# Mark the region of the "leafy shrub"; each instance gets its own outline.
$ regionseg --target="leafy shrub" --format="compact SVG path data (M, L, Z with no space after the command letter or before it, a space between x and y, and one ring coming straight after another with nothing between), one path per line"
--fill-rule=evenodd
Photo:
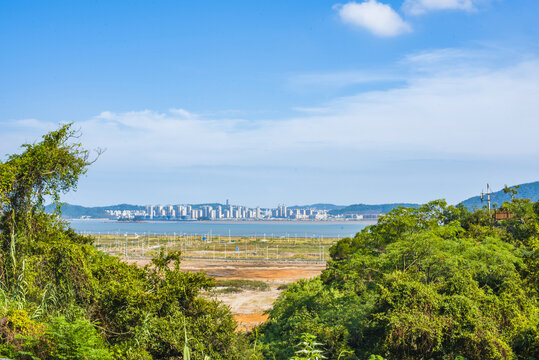
M316 338L314 335L307 333L302 333L300 336L300 342L296 345L299 349L295 351L295 355L290 360L321 360L326 358L322 354L322 350L318 349L319 346L323 344L316 342Z
M319 278L292 284L278 299L269 313L269 321L261 326L261 345L267 358L290 359L294 351L293 339L306 332L312 334L324 344L325 354L329 359L366 358L372 354L379 354L387 359L454 359L459 357L471 359L530 359L538 357L539 336L537 330L539 315L537 304L537 240L539 236L539 218L535 212L535 206L528 201L517 200L505 205L516 217L496 224L483 209L472 213L461 207L448 206L442 201L431 202L417 209L396 209L352 238L343 239L330 249L332 258Z
M78 359L99 360L105 360L112 359L112 355L105 344L103 340L99 335L95 327L87 319L82 319L69 322L63 317L57 317L51 319L45 331L48 354L47 358L55 360L74 360Z
M95 249L92 238L79 236L59 218L59 205L55 214L45 214L43 201L48 198L59 201L60 195L76 187L78 179L90 164L89 154L80 144L71 142L78 135L69 124L44 136L42 142L24 145L22 153L9 156L6 161L0 161L0 311L4 307L0 322L0 351L7 356L18 359L167 359L180 357L186 341L181 335L184 326L190 337L198 340L191 344L193 358L238 359L249 356L248 345L242 335L235 332L236 324L228 308L220 303L203 298L200 293L214 287L214 281L201 273L182 272L179 267L180 253L159 253L150 265L143 268L128 265ZM98 332L93 324L99 324Z

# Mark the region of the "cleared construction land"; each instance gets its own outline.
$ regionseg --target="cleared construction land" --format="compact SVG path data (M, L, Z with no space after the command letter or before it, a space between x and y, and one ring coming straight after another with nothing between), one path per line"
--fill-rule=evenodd
M268 260L301 260L324 261L328 256L328 248L339 239L334 238L314 237L269 237L264 236L252 237L228 237L205 235L145 235L110 234L106 235L93 235L96 239L95 244L100 250L129 260L149 258L158 254L160 250L171 251L181 251L184 259Z
M120 243L119 238L100 239L102 250L118 256L128 262L143 266L149 263L152 256L157 254L159 250L181 250L184 255L181 265L182 270L194 272L202 271L217 280L217 289L204 295L219 300L228 305L235 316L241 330L248 330L267 319L265 312L270 309L273 303L286 286L292 282L317 276L325 267L325 260L328 256L327 249L338 239L313 239L309 238L293 239L281 239L230 238L208 241L210 239L185 239L183 243L177 239L167 239L162 236L152 239L127 239Z

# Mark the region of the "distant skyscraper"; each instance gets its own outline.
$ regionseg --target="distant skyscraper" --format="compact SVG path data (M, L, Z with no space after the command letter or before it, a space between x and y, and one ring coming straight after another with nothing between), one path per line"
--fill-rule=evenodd
M148 219L153 219L154 215L154 209L152 205L148 205L147 207L146 205L146 210L147 216L150 218Z
M162 217L166 216L166 213L164 207L161 205L157 205L156 208L156 216L158 217Z

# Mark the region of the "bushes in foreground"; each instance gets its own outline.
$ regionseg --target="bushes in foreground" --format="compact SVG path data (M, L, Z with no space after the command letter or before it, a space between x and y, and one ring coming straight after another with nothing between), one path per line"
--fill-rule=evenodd
M262 345L267 358L288 359L294 354L296 340L305 332L315 335L328 359L366 359L374 353L388 359L534 359L539 357L537 274L539 226L539 205L522 199L503 205L515 218L495 223L485 210L469 211L464 208L448 206L442 201L431 202L418 209L397 209L382 218L377 225L368 227L354 237L341 240L330 249L332 260L319 278L294 284L280 296L270 313L269 321L260 328Z
M0 355L18 359L174 359L181 358L187 338L193 359L208 357L212 359L241 359L249 356L248 346L243 336L236 334L236 324L228 308L217 302L200 297L200 292L214 287L214 281L201 273L180 272L180 253L161 254L149 265L143 268L123 263L118 259L99 252L92 245L93 239L78 235L59 219L59 214L44 214L43 202L45 198L59 199L60 194L75 188L79 177L90 163L89 153L71 141L76 134L67 125L44 136L41 143L24 145L24 151L0 163L0 301Z

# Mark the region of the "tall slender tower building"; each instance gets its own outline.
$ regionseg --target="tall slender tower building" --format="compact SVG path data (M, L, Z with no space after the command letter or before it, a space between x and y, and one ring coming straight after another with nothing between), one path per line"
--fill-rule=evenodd
M154 210L152 205L148 205L147 207L146 205L146 213L149 219L153 219L154 214Z

